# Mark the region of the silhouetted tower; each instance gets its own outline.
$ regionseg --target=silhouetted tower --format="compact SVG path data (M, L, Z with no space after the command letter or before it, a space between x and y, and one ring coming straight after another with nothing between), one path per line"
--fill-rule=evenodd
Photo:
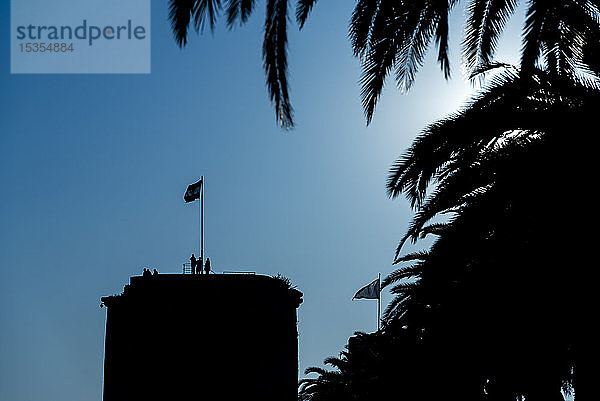
M230 400L297 401L298 341L296 310L302 302L302 293L290 287L284 280L260 275L182 275L160 274L148 277L133 276L121 295L103 297L102 302L108 307L105 347L104 378L104 401L171 400Z

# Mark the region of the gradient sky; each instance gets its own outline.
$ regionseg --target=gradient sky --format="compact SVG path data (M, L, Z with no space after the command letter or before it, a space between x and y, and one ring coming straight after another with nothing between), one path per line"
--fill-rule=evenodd
M0 86L0 401L98 401L101 396L105 310L99 308L101 296L120 293L131 275L139 275L145 266L164 272L177 272L198 246L198 205L185 205L182 198L187 185L206 176L206 251L214 270L250 270L270 275L285 274L305 295L298 313L300 372L332 355L337 355L354 331L373 331L376 327L376 301L350 301L355 291L378 276L391 273L394 250L411 216L405 200L391 201L385 195L387 169L426 124L455 110L465 99L471 86L462 76L458 62L460 27L453 23L452 46L454 79L444 82L432 52L409 95L402 95L389 85L376 112L374 122L366 128L359 97L359 63L352 57L346 29L354 2L320 0L302 33L291 23L290 54L291 91L298 128L285 133L275 125L274 112L266 96L260 54L264 2L247 25L228 33L221 25L213 35L192 36L189 47L182 51L175 46L167 19L167 1L154 1L152 5L152 73L148 75L9 75L9 1L1 2ZM518 46L518 28L507 36L513 55ZM462 20L462 9L457 9L453 21Z

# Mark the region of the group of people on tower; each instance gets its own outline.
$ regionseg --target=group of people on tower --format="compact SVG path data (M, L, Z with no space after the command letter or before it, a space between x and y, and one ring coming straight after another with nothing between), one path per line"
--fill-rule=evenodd
M143 271L143 277L149 277L158 275L158 271L155 269L153 269L153 272L150 272L150 270L146 268L144 268Z
M211 259L207 258L204 264L204 269L202 265L202 260L197 260L194 254L192 254L190 258L191 268L192 274L203 274L203 269L204 273L208 275L210 272L210 260Z

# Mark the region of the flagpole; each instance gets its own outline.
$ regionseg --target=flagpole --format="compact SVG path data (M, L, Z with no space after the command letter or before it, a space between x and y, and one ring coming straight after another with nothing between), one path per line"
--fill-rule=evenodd
M201 233L200 238L200 258L201 262L200 267L200 274L202 274L204 266L204 189L205 187L204 176L201 176L201 191L200 214L200 229Z
M381 279L381 273L379 273L378 276L378 298L377 325L377 330L379 333L380 329L380 317L381 297L381 282L380 277Z

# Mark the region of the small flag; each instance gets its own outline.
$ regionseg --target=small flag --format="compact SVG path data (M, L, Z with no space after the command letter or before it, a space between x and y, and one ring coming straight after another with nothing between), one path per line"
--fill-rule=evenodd
M197 182L197 183L189 185L184 196L185 203L186 202L190 202L200 198L200 193L202 185L202 180L201 180Z
M369 284L358 290L352 299L379 299L380 293L380 283L378 278Z

